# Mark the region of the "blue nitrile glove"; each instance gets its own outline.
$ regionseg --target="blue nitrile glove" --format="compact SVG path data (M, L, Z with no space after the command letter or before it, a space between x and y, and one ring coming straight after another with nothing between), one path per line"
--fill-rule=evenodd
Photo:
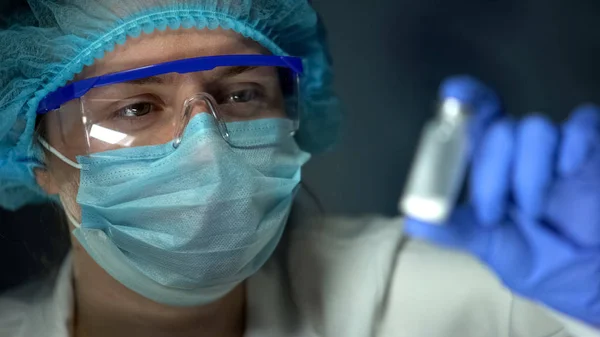
M475 113L471 137L477 145L472 151L469 204L457 208L445 226L437 226L407 218L405 231L412 237L421 238L448 247L465 250L475 255L496 272L504 284L520 295L541 302L549 307L600 328L600 108L589 105L580 107L560 129L542 116L531 116L517 122L500 113L500 106L492 91L473 79L462 77L449 79L442 85L441 96L454 96L472 104Z

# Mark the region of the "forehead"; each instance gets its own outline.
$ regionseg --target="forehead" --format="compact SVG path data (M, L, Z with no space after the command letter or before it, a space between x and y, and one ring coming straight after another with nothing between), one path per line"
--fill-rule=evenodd
M86 67L75 79L78 80L165 62L188 58L206 56L240 54L270 54L267 50L258 43L230 30L219 29L214 30L204 29L186 29L158 31L148 35L142 35L137 38L129 38L124 45L117 45L114 51L107 53L103 59L97 61L91 66Z

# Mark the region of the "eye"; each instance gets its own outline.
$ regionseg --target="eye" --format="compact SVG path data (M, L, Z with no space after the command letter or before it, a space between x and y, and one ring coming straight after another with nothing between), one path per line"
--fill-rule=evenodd
M257 90L253 89L245 89L247 90L243 90L237 91L232 93L227 96L224 103L227 104L243 103L247 103L256 99L260 97L260 93Z
M140 117L144 116L150 113L154 110L154 105L150 103L144 102L132 104L121 109L117 113L119 117L131 118Z

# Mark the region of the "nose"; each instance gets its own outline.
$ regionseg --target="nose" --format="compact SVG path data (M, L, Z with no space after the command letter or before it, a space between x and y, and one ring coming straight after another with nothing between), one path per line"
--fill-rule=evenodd
M174 145L177 147L181 141L184 131L191 120L196 116L203 113L206 113L212 116L215 120L221 134L225 140L228 140L229 134L225 125L219 115L213 98L209 94L203 93L199 93L189 98L184 102L181 123Z
M184 109L183 113L184 115L184 119L190 120L197 115L203 113L207 113L213 115L212 111L213 109L212 105L208 98L203 94L198 94L200 95L195 95L186 100L184 104Z
M221 120L218 109L214 100L210 94L204 93L198 93L190 97L185 100L183 106L183 119L188 121L197 115L203 113L207 113L214 117L217 121Z

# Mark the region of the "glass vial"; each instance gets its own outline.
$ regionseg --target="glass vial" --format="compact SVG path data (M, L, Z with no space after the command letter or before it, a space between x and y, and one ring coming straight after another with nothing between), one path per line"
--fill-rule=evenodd
M470 113L468 107L455 98L447 98L440 105L436 116L426 124L422 134L415 158L410 171L404 193L399 204L400 211L406 216L434 224L441 225L445 223L452 211L464 182L468 160L469 144L468 125L470 118Z

